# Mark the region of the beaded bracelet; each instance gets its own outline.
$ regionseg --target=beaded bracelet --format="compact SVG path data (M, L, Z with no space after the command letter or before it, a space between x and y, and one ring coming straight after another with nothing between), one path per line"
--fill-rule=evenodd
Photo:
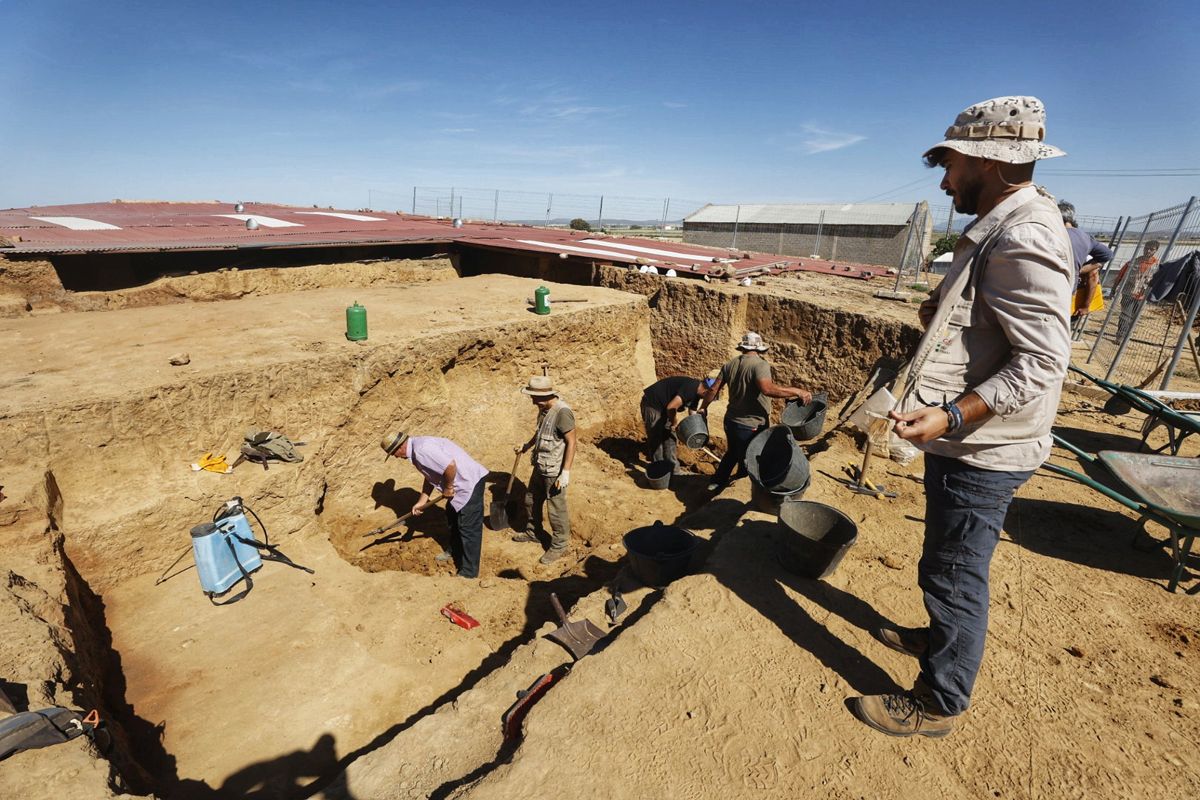
M962 427L963 423L963 418L962 413L956 403L944 403L941 407L943 411L947 414L948 424L946 433L954 433Z

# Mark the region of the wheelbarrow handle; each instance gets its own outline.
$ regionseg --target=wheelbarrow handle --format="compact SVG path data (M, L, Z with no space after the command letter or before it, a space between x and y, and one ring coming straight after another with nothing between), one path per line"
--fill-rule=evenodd
M1142 514L1147 513L1148 509L1144 503L1137 502L1084 475L1058 465L1047 462L1042 465L1042 469L1077 481L1121 504L1132 510Z

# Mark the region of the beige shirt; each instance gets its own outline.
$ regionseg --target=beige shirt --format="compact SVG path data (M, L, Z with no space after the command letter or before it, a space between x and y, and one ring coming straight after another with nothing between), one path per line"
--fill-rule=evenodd
M1069 313L1073 276L1070 242L1054 202L1028 186L1011 195L977 221L959 238L949 272L935 297L953 305L944 334L939 336L933 324L918 350L925 348L929 356L920 369L917 387L904 408L952 401L965 392L976 392L996 416L921 446L924 451L953 458L983 469L1003 471L1035 470L1047 459L1052 445L1051 430L1070 356ZM982 259L967 279L961 297L950 296L980 243Z

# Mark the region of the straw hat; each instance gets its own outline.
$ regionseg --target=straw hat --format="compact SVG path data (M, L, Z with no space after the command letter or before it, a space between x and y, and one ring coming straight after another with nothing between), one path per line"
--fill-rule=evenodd
M945 139L927 150L923 158L940 148L951 149L969 156L1009 163L1020 164L1067 155L1063 150L1044 143L1046 120L1044 104L1038 98L1030 96L1007 96L976 103L963 110L945 133Z
M399 448L410 436L405 432L398 432L394 434L388 434L383 437L380 443L381 448L385 451L385 460L396 452Z
M542 397L557 396L557 392L554 388L552 379L548 376L535 375L529 378L528 385L520 390L521 392L532 397Z

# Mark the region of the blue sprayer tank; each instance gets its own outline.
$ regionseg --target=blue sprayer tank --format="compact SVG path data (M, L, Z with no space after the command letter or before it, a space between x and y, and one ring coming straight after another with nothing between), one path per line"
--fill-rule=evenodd
M240 540L253 540L254 536L240 498L234 498L226 503L213 522L204 523L191 529L193 553L201 586L206 595L212 597L224 594L246 575L262 567L262 558L257 548Z

